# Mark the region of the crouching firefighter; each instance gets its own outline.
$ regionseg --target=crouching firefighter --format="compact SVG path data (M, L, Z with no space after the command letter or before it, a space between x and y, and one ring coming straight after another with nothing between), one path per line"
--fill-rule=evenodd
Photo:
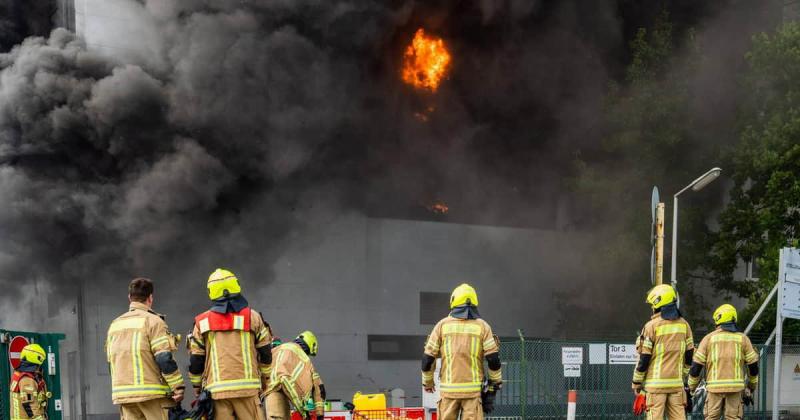
M435 392L434 380L435 358L442 358L440 374L440 399L437 413L439 420L457 420L460 414L461 420L482 420L484 413L482 395L488 401L502 384L501 362L499 356L499 344L488 323L481 318L478 312L478 298L475 289L467 284L462 284L452 291L450 302L450 314L436 324L427 340L422 361L422 384L426 392ZM483 361L484 357L487 361L489 369L486 386L482 387L485 375ZM486 408L492 408L489 403Z
M259 395L266 387L270 373L272 358L270 345L272 338L271 330L259 313L249 307L247 300L242 295L237 277L229 270L217 269L210 276L207 283L208 295L212 303L211 309L196 316L193 330L188 340L190 358L189 375L196 396L204 390L210 393L213 401L214 417L219 420L246 419L265 419Z
M39 344L29 344L23 348L20 354L20 366L14 370L9 388L11 393L11 407L10 420L16 420L31 419L42 420L46 419L47 403L51 395L47 390L41 368L46 356L45 350Z
M689 408L688 389L686 385L686 379L694 350L692 331L689 325L681 316L677 306L677 295L672 286L663 284L655 287L648 293L646 301L650 304L653 311L652 317L645 325L641 333L641 349L638 363L634 370L632 382L632 391L638 395L642 390L646 391L646 404L647 418L661 420L667 417L671 420L686 420L685 410Z
M694 356L692 366L689 373L689 386L693 393L701 379L701 373L705 368L705 378L707 395L704 409L705 419L718 420L724 414L724 420L743 419L743 404L752 405L752 393L756 390L759 374L758 355L749 338L736 329L737 311L731 304L724 304L714 312L713 318L717 328L702 339ZM745 365L747 369L748 379L745 383Z
M120 414L122 419L166 420L170 409L182 400L184 395L184 381L173 356L178 338L171 335L163 317L152 310L153 300L153 282L145 278L137 278L130 282L128 293L130 303L129 310L114 320L108 328L106 343L106 353L111 377L113 402L120 406Z
M324 404L326 397L325 388L319 375L315 369L309 356L313 357L317 355L318 345L316 336L310 331L304 331L294 341L278 345L273 350L273 365L268 388L266 394L267 413L271 420L290 420L290 410L291 406L306 419L313 420L322 420L324 416Z

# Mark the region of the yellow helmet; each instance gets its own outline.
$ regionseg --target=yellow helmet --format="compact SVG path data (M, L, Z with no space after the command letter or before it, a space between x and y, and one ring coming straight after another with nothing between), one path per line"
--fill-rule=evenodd
M207 285L209 298L215 300L225 296L226 292L229 294L236 294L242 292L237 278L232 272L221 268L218 268L209 276Z
M463 283L454 289L451 295L450 304L450 309L466 304L470 304L477 307L478 305L478 298L475 289L471 286L465 283Z
M650 304L653 310L657 309L677 301L677 295L673 287L667 284L662 284L656 286L649 291L646 300L646 302Z
M305 343L309 350L309 355L316 356L318 351L318 342L316 337L313 332L309 331L304 331L298 335L297 339Z
M20 359L27 362L37 365L42 365L47 356L45 350L38 344L29 344L23 348L20 354Z
M714 321L716 326L725 323L732 322L736 322L738 318L737 311L733 305L727 304L723 304L714 311L713 316Z

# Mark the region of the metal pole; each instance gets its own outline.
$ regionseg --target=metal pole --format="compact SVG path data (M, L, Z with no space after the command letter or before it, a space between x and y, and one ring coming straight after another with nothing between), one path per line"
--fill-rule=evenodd
M664 231L665 207L664 203L658 203L656 210L656 261L655 284L659 285L663 283L663 260L664 238Z
M782 349L782 336L783 318L781 313L782 301L782 293L778 293L776 313L776 323L775 354L773 380L773 389L772 420L779 420L780 385ZM781 250L779 261L779 265L781 272L785 265L784 250ZM779 288L782 283L782 280L779 276L778 282Z
M80 413L80 419L86 420L87 412L87 401L86 390L87 386L86 373L88 369L86 356L87 350L85 339L85 321L83 280L81 278L78 283L78 300L77 304L78 326L79 377Z
M760 307L744 331L744 335L749 335L749 333L768 305L771 300L774 296L778 289L778 282L773 288Z
M521 353L520 362L521 368L520 399L521 409L520 407L521 416L521 420L526 420L527 390L527 369L526 356L525 339L522 330L518 328L518 335L520 339L521 347Z
M673 198L673 214L671 254L671 278L670 280L673 287L676 287L677 282L676 279L676 266L677 244L678 220L678 198L677 193Z

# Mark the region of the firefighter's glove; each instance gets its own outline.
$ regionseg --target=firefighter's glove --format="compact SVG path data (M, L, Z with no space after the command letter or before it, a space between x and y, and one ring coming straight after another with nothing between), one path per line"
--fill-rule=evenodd
M184 387L180 387L173 390L172 394L172 398L176 403L180 403L184 398L184 395L185 391Z
M434 384L426 385L424 383L423 387L425 392L431 393L435 392L435 386Z
M634 399L633 408L633 414L637 416L644 414L646 410L646 395L643 393L638 393Z
M636 394L640 393L642 391L643 387L644 386L640 383L632 382L631 387L632 391Z
M751 390L747 387L744 391L742 398L742 401L745 406L751 406L755 403L754 402Z

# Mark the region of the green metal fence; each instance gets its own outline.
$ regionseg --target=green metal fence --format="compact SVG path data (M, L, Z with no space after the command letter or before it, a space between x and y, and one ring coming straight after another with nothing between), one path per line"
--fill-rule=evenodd
M609 364L608 343L566 342L516 340L501 343L501 358L504 364L504 388L498 393L495 410L490 417L510 420L529 419L561 419L566 418L567 390L577 390L578 398L576 418L585 419L617 419L636 418L632 414L633 395L630 388L633 364ZM766 348L761 363L760 388L755 398L755 406L746 409L745 418L750 419L769 418L765 384L769 381L770 373L767 368L767 357L774 352L773 348ZM574 368L566 374L579 375L575 377L566 377L562 359L564 349L581 349L579 373ZM783 346L785 352L800 352L800 347ZM702 409L698 409L691 419L702 419ZM568 350L574 358L576 352Z

